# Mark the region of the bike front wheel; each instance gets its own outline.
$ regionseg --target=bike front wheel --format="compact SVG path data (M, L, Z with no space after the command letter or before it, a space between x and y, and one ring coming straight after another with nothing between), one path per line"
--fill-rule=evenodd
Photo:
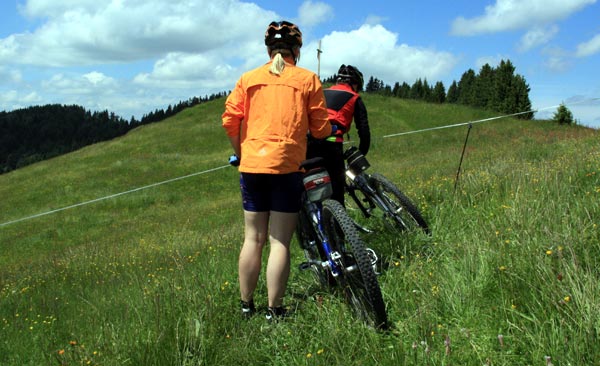
M329 240L332 251L340 253L341 257L337 262L340 266L341 272L336 279L345 296L347 302L358 317L377 328L383 329L387 327L387 315L379 283L374 268L373 259L365 247L352 221L341 204L334 200L325 200L323 204L323 228Z
M387 224L401 231L411 231L419 228L429 235L430 231L427 223L416 205L412 203L410 199L400 191L401 190L381 174L376 173L370 176L371 183L375 190L386 206L384 210L383 217Z

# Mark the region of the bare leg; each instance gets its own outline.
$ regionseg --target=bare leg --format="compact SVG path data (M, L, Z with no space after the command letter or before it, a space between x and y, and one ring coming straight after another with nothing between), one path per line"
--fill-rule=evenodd
M268 305L271 307L278 307L282 305L285 292L290 271L290 242L296 226L297 217L297 213L284 213L271 210L270 250L266 273L268 296Z
M253 299L253 295L256 288L261 268L262 251L265 244L268 230L269 216L269 212L256 212L244 211L245 225L245 229L244 242L240 253L238 266L239 274L239 281L241 297L242 301L249 301Z

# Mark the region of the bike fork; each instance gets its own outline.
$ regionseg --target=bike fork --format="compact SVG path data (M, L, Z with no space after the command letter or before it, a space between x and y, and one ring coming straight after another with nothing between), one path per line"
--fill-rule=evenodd
M329 241L327 237L323 228L322 219L322 214L321 207L318 207L313 216L313 219L317 230L317 234L321 242L326 259L326 261L323 261L321 265L328 268L331 272L331 274L335 277L339 276L341 272L337 263L341 257L340 253L336 251L332 251Z

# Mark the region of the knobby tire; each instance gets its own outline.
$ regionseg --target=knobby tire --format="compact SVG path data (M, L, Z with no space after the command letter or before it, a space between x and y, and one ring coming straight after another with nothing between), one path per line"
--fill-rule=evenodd
M334 200L324 200L323 205L323 213L322 217L324 229L333 250L339 252L342 256L341 260L343 269L342 273L336 278L340 287L344 292L347 302L358 316L377 328L383 329L387 327L387 315L380 287L368 253L352 221L341 204ZM347 270L355 265L354 270Z
M379 195L386 203L390 212L394 216L389 218L392 222L392 226L402 231L409 230L413 230L420 227L425 233L429 234L430 230L427 223L418 209L407 196L402 193L398 187L381 174L375 173L370 176L371 183Z

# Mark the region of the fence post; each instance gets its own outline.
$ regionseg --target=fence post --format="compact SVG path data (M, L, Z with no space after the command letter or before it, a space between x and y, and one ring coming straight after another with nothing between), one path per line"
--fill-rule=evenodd
M456 175L455 183L454 188L454 192L456 193L457 186L461 169L462 164L467 144L472 125L473 124L469 123L467 133L462 152L459 164Z

